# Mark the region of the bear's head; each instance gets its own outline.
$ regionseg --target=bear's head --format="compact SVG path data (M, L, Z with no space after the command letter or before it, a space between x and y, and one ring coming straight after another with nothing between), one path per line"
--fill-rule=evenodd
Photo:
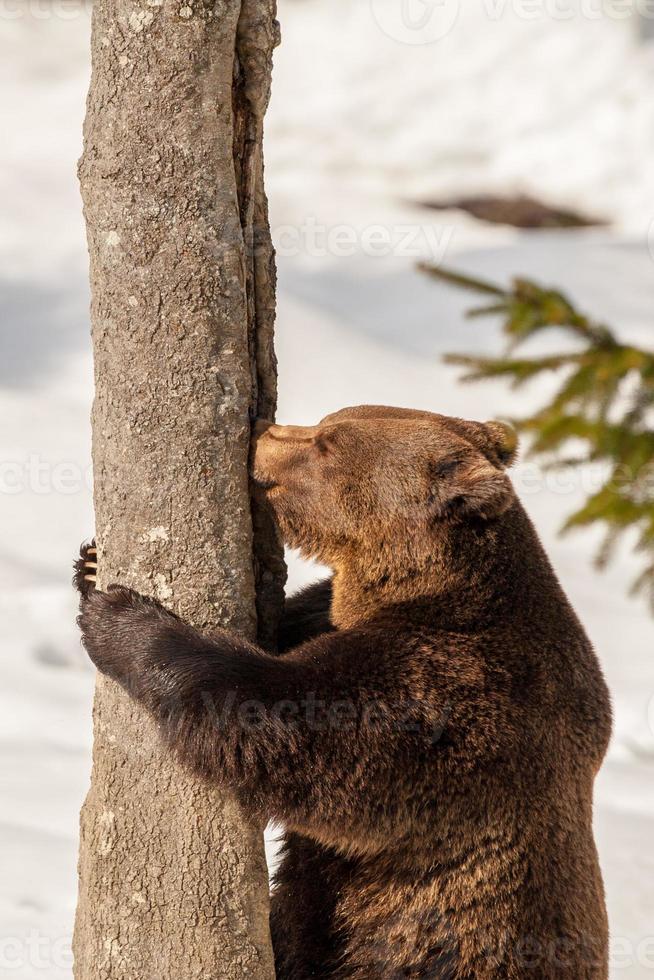
M304 555L333 565L349 555L375 547L406 552L408 543L417 548L447 525L493 521L506 512L516 498L505 470L514 460L518 444L513 428L502 422L477 423L420 411L374 406L346 408L325 418L316 426L282 426L260 420L255 427L252 473L255 485L266 495L288 544L301 550Z

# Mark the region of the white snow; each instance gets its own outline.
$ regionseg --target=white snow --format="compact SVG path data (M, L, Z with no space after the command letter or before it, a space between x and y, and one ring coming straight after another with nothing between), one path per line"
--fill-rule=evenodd
M417 257L432 257L497 280L522 272L567 289L581 305L643 344L652 343L653 270L648 241L653 214L654 56L616 4L482 0L472 2L406 0L404 23L393 0L281 0L284 46L277 52L274 94L267 129L267 174L280 274L278 337L282 421L309 422L345 404L386 401L483 419L522 410L544 389L512 394L501 385L463 387L439 359L448 350L497 350L498 332L490 325L463 321L468 300L421 276L413 269ZM84 233L75 175L88 74L88 11L57 0L4 4L1 13L0 290L0 467L2 530L0 542L0 750L4 787L0 805L0 843L6 858L0 889L0 976L70 978L69 940L75 901L77 813L89 780L92 673L81 653L74 626L75 602L68 584L74 550L93 527L89 482L91 382ZM639 567L627 548L602 576L591 568L595 533L560 539L556 531L582 491L541 481L535 491L528 470L515 477L558 571L597 648L613 694L617 733L597 786L597 836L606 883L614 946L611 976L639 980L654 972L654 623L643 602L626 598L626 586ZM524 191L613 219L613 228L575 233L518 233L448 212L434 213L410 202L478 190ZM291 581L295 586L320 572L291 560Z

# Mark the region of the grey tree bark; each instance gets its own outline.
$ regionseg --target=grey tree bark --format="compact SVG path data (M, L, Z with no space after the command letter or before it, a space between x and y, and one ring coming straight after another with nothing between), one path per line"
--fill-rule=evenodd
M263 184L262 127L269 96L272 53L278 33L273 0L96 0L93 13L92 70L80 173L90 255L96 395L93 412L93 449L100 588L115 580L153 595L204 631L222 625L271 643L283 589L283 559L267 515L251 511L247 470L251 417L275 412L276 378L273 337L275 274ZM80 881L74 944L76 980L270 980L274 973L268 926L268 887L261 826L250 825L234 800L183 772L159 747L155 727L112 682L100 679L95 693L93 779L81 816Z

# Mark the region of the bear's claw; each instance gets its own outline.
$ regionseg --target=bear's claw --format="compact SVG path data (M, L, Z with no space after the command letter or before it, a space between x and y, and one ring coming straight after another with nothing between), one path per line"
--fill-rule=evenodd
M83 544L80 549L80 556L74 563L74 571L73 584L83 597L87 597L90 592L94 589L97 578L97 550L94 539L90 544Z

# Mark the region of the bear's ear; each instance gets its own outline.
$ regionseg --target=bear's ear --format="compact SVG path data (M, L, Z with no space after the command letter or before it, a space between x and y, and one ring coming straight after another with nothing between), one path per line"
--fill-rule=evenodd
M497 458L501 466L508 467L514 463L518 452L518 438L517 431L511 423L504 421L494 420L484 423L483 427L488 437L491 449Z
M435 463L431 468L430 477L431 486L429 511L432 518L440 519L464 520L468 518L491 519L499 516L510 507L514 499L513 487L507 475L484 458L466 458L456 457Z

